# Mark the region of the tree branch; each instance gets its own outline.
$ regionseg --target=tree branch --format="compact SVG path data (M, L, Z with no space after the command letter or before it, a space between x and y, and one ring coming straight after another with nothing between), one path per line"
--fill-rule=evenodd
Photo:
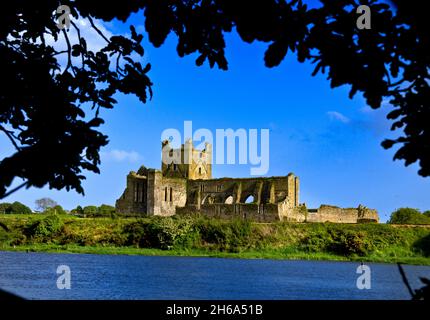
M97 28L92 19L91 16L88 16L88 18L90 22L91 25L95 30L106 42L110 43L110 40Z
M415 296L415 294L411 287L404 271L400 263L396 264L398 265L399 271L401 275L403 281L408 290L412 297L413 299Z
M28 181L23 182L22 184L7 192L2 196L0 196L0 199L3 199L7 197L13 193L24 187L28 185Z
M72 25L75 29L77 33L78 37L78 41L81 46L82 46L81 41L81 35L80 30L73 21L70 21ZM82 51L81 52L81 58L82 64L82 68L84 68L84 55Z
M0 124L0 130L4 132L16 149L17 151L21 151L21 149L16 142L15 139L18 139L12 134L14 133L8 130L2 126Z
M66 72L70 66L71 68L73 73L75 74L72 63L71 58L71 45L69 39L65 30L63 29L62 31L66 41L68 50L67 49L68 57L68 61L66 69L63 71Z

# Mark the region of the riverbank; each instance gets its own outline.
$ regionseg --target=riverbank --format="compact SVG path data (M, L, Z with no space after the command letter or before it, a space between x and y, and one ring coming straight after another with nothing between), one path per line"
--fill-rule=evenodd
M293 223L284 223L262 224L243 221L224 221L194 217L162 218L79 218L67 215L59 216L29 215L0 215L0 222L8 229L0 228L0 250L9 251L106 254L115 254L165 256L223 257L230 258L353 261L430 265L430 227L414 226L395 226L380 224L369 224L347 225L324 223L311 224Z

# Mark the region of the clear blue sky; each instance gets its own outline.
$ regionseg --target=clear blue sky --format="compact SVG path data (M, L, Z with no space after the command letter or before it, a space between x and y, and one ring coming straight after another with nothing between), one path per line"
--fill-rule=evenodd
M148 167L161 168L160 133L167 128L176 128L182 131L184 121L191 120L195 129L206 128L211 130L232 128L257 129L270 128L270 168L267 176L286 175L292 171L301 178L301 201L311 208L324 204L352 207L362 204L378 210L382 221L386 220L391 212L398 207L408 206L425 210L430 209L430 180L418 176L416 164L405 168L401 162L392 162L394 150L385 151L380 145L383 139L392 135L389 130L390 123L385 118L389 105L377 111L371 110L359 95L350 101L347 86L331 90L325 75L311 76L313 65L298 63L294 55L289 55L279 67L271 69L264 67L263 57L266 44L244 44L235 33L228 35L226 54L230 65L227 72L205 66L197 68L194 63L196 56L178 57L175 49L176 39L171 35L161 48L155 48L144 39L145 60L153 65L149 74L153 82L154 98L145 105L132 96L118 95L118 104L114 110L102 110L102 116L107 122L101 129L109 136L110 144L103 149L101 175L88 173L84 186L86 195L82 196L74 192L48 190L49 188L21 190L3 200L8 202L21 201L34 209L34 200L43 197L50 197L68 209L92 204L99 205L104 203L113 205L125 187L127 173L143 164ZM213 170L214 177L249 177L250 165L217 165ZM106 29L114 33L126 33L129 25L113 22L105 25ZM0 137L0 157L9 154L12 150L4 137ZM136 25L142 25L142 15L135 15L131 21Z

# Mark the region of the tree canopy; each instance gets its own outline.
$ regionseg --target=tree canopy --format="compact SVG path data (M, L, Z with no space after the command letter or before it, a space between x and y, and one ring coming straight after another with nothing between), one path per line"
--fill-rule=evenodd
M310 61L316 66L313 75L325 72L332 88L346 85L350 86L350 98L360 92L372 108L379 108L383 101L389 101L393 109L387 117L393 121L392 130L404 130L397 138L383 141L383 148L399 146L394 157L409 165L418 161L420 168L418 173L423 176L430 176L430 130L427 122L430 114L429 66L430 62L428 29L426 25L426 12L416 0L387 3L381 0L320 0L320 6L310 9L305 1L265 0L254 1L236 0L134 0L108 3L100 0L88 1L83 0L61 1L62 5L70 6L72 17L86 20L105 42L106 46L95 52L89 48L73 18L69 27L76 31L79 39L70 39L67 30L58 28L55 12L61 2L52 0L40 2L22 0L9 3L0 10L0 65L4 80L0 89L0 130L15 148L15 152L0 161L0 199L23 187L41 187L48 184L50 188L83 191L81 183L85 178L83 170L99 173L100 149L108 143L108 137L98 130L103 121L100 115L100 108L113 108L116 103L114 96L117 92L136 95L144 104L152 95L149 64L142 66L137 57L145 55L141 43L143 36L130 27L130 36L116 35L107 38L96 24L97 19L108 22L115 18L125 22L132 12L144 11L142 19L151 44L160 47L171 32L179 39L176 49L179 56L196 54L196 65L200 66L206 62L212 67L228 70L228 62L225 56L225 33L236 31L243 41L250 43L257 41L267 43L264 62L267 67L279 66L286 54L295 54L300 62ZM371 10L371 29L359 30L356 25L358 15L356 10L359 5L368 5ZM59 52L48 39L64 39L68 48ZM10 187L15 178L21 178L24 182L15 188ZM66 56L66 66L62 68L59 62L60 56Z
M430 224L430 217L416 209L407 207L405 208L400 208L393 212L388 223L393 224Z
M35 202L36 205L36 209L42 212L46 211L47 209L52 208L58 205L57 202L49 198L44 197L46 198L37 199Z

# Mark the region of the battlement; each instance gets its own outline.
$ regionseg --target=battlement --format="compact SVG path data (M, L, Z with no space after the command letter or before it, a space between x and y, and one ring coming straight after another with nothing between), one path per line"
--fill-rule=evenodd
M189 139L179 148L173 148L168 140L164 140L162 143L162 174L166 177L173 177L189 179L212 179L212 145L208 143L205 144L205 148L201 150L195 148L191 139Z

